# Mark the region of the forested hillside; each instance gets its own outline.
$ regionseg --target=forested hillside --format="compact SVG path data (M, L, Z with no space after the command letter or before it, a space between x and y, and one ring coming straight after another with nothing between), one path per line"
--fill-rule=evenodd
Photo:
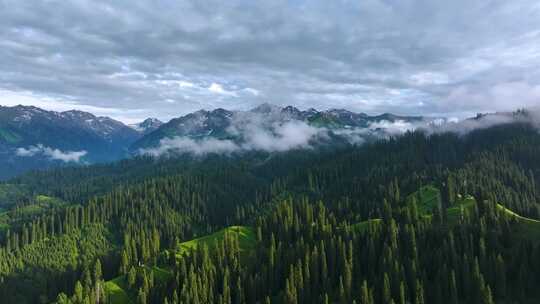
M0 299L6 303L288 303L416 303L538 303L540 299L540 216L540 132L528 123L514 123L471 132L466 135L447 133L429 135L416 132L363 145L319 150L296 150L280 153L256 152L233 156L212 155L202 158L187 157L163 159L137 158L107 165L59 169L30 173L0 184Z

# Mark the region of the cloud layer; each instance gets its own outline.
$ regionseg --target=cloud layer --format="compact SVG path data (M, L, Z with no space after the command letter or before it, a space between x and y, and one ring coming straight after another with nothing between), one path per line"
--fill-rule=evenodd
M88 109L126 121L135 121L152 115L165 119L202 108L248 109L262 102L321 108L335 107L371 113L392 112L403 114L447 114L460 116L481 111L507 110L539 104L540 95L540 5L534 0L454 1L386 0L350 1L345 0L253 1L242 0L222 1L213 0L147 1L138 0L100 1L80 0L76 1L2 0L0 7L0 104L31 103L55 110L70 108Z
M227 135L222 138L214 138L209 135L201 138L194 138L186 136L179 136L162 139L156 147L139 149L138 154L148 155L156 157L165 156L174 156L180 154L189 154L197 156L203 156L210 153L225 154L240 153L248 151L281 152L297 149L312 149L325 144L333 144L332 136L337 136L353 145L360 145L370 138L386 138L403 134L408 131L430 128L431 120L410 122L402 120L391 121L383 120L370 123L366 128L354 128L350 127L336 128L319 127L310 125L303 121L291 119L281 120L274 118L272 113L237 113L233 118L231 126L226 129Z
M283 152L295 149L311 149L324 144L334 144L332 137L337 136L353 145L361 145L372 139L386 139L405 134L406 132L420 130L428 135L451 132L461 135L465 135L472 131L512 123L527 123L540 130L540 110L511 113L509 112L488 114L462 120L455 118L440 118L416 120L397 120L393 121L383 120L370 122L366 127L345 127L337 128L317 127L298 120L279 121L272 118L272 112L266 115L254 113L239 113L235 116L231 125L226 131L228 135L226 139L207 136L197 139L185 136L178 136L171 138L165 138L155 147L140 149L139 154L148 155L156 157L167 156L174 156L180 154L189 154L197 156L203 156L210 153L225 154L240 153L248 151Z
M40 144L34 146L30 146L26 148L20 147L16 149L16 155L20 157L26 157L43 156L51 160L56 160L68 163L69 162L75 162L77 163L81 161L83 157L87 154L87 151L63 151L45 146Z
M140 149L138 153L154 156L173 155L185 153L201 156L211 153L228 154L238 152L253 151L282 152L294 149L308 149L313 147L312 144L321 139L327 137L327 129L310 126L304 122L300 121L289 121L282 123L275 122L271 123L264 119L248 121L240 120L235 123L226 131L237 140L225 139L219 139L208 137L201 139L195 139L187 137L180 137L166 138L162 139L157 147Z

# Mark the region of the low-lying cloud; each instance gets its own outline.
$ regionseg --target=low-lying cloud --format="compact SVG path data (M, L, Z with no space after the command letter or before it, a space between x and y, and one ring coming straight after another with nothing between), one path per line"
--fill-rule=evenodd
M429 125L420 128L429 134L434 133L440 133L449 132L456 133L460 135L465 135L472 131L480 129L485 129L496 126L514 123L522 123L529 124L540 131L540 110L533 109L512 113L508 112L484 114L480 114L476 117L459 121L457 120L447 119L440 123L430 123Z
M186 136L179 136L162 139L156 147L139 149L139 154L154 156L173 155L185 153L200 156L211 153L226 154L249 151L282 152L297 149L310 149L329 140L331 135L339 137L352 145L360 145L365 143L368 137L376 137L380 138L400 135L406 132L415 130L423 126L427 126L427 122L410 122L403 120L397 120L393 122L385 120L370 123L366 128L331 128L314 126L299 120L293 120L281 121L266 117L265 115L250 113L246 115L240 114L233 118L231 125L225 130L230 138L222 139L207 137L197 139Z
M158 147L145 149L140 149L138 153L157 157L162 155L175 154L190 153L198 156L213 153L228 154L239 150L239 146L231 140L224 140L209 138L197 140L187 137L175 137L171 138L165 138L161 140Z
M227 137L223 138L204 137L199 139L183 136L162 139L157 147L140 149L138 153L154 156L172 155L185 153L200 156L211 153L226 154L249 151L282 152L295 149L311 149L321 144L330 143L331 135L339 137L352 145L361 145L373 138L388 138L402 135L412 131L421 131L429 135L451 132L461 135L465 135L474 130L512 123L529 123L540 130L540 111L527 111L514 113L497 113L487 114L463 120L455 118L427 118L419 120L410 120L400 119L392 121L388 120L371 121L366 127L354 127L346 126L338 128L317 127L300 120L277 120L271 117L272 113L264 115L251 113L238 115L232 118L231 125L226 129Z
M166 138L162 139L157 147L140 149L138 153L154 156L158 156L182 153L188 153L199 156L211 153L227 154L244 151L253 151L282 152L294 149L310 149L320 139L327 138L328 130L311 126L304 122L295 120L280 123L276 122L270 123L264 120L258 122L254 119L245 120L244 117L233 123L226 131L234 139L221 139L211 138L195 139L188 137L180 137Z
M244 150L256 150L272 152L281 152L293 149L306 148L310 148L313 140L322 137L326 137L326 130L309 125L305 122L297 120L291 120L282 122L267 118L262 114L256 114L250 113L246 115L241 114L234 117L231 125L226 131L233 136L242 138L245 140L240 144L240 148Z
M80 162L83 157L87 155L87 151L61 151L61 150L45 146L40 144L34 146L30 146L26 148L20 147L16 149L16 155L20 157L24 157L43 156L51 160L57 160L68 163L69 162Z
M424 119L416 121L410 121L400 120L392 121L384 120L371 123L366 129L354 130L348 134L375 134L384 137L400 135L410 131L422 131L428 134L445 133L455 133L461 135L465 135L475 130L491 128L495 126L516 123L522 123L529 124L540 131L540 110L532 109L512 113L510 112L503 112L484 114L478 114L477 117L460 120L456 118L440 118Z
M415 122L411 122L403 120L390 121L386 120L378 121L370 124L368 129L372 131L379 130L389 135L399 135L404 133L408 131L411 131L416 129L420 126L426 123L426 121Z

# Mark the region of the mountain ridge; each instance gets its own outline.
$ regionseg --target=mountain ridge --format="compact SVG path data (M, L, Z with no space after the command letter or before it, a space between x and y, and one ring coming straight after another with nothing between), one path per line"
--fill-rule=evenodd
M496 113L479 115L458 122L450 119L418 116L404 116L387 113L372 115L340 109L317 110L313 108L301 110L291 105L283 107L265 103L249 110L229 110L221 108L195 111L163 122L155 118L149 118L137 124L128 125L114 119L78 110L59 112L46 110L33 106L0 106L0 179L11 177L30 170L77 164L88 164L110 162L143 154L158 156L169 148L161 146L164 142L181 153L192 152L203 154L214 151L212 145L218 144L221 152L227 153L242 150L277 152L292 149L321 147L321 143L328 147L352 144L360 144L368 140L398 135L406 131L425 128L429 132L451 132L462 133L477 128L515 121L534 121L538 113L525 110L509 113Z
M282 107L265 103L250 110L244 111L232 111L221 108L210 110L201 110L172 119L155 130L138 139L129 149L133 151L158 145L161 140L174 137L185 137L197 139L208 137L220 139L230 139L234 137L231 130L238 123L250 123L255 121L270 125L296 121L302 122L314 127L334 129L368 128L371 123L385 121L393 123L397 121L416 122L423 120L423 116L401 116L388 113L372 116L365 113L358 113L343 109L331 109L319 111L313 108L302 110L290 105Z
M0 106L0 152L3 156L0 160L0 178L10 177L29 170L76 163L93 163L114 161L126 157L127 146L143 135L120 122L109 117L99 116L86 112L75 110L61 112L49 111L37 107L20 105L12 107L6 107Z
M291 105L282 107L265 103L250 110L242 111L233 111L221 108L210 110L200 110L174 118L167 122L163 122L155 118L149 118L139 123L128 125L109 117L95 115L89 112L73 110L59 112L47 110L34 106L0 106L0 178L11 177L29 170L46 168L71 164L88 164L114 161L133 156L137 150L158 145L162 139L180 136L196 139L214 138L228 140L232 140L239 134L231 134L233 129L246 129L253 126L275 133L274 126L296 121L315 127L333 129L364 128L373 122L385 120L392 122L400 120L407 121L418 121L423 118L419 116L401 116L387 113L375 116L339 109L317 110L313 108L301 110ZM250 124L247 128L241 124Z
M148 134L148 133L152 132L165 123L156 118L148 118L143 121L138 123L130 124L128 126L140 133L144 135Z

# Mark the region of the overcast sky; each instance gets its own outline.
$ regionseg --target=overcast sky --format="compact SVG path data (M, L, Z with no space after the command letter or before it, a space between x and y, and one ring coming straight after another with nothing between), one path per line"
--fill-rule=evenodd
M540 3L535 0L497 0L493 1L465 0L440 1L436 0L315 0L311 1L289 0L226 0L160 1L156 0L74 1L0 0L0 105L31 104L54 110L80 109L130 122L151 116L166 119L203 108L249 109L263 102L307 108L343 108L360 112L462 116L477 112L504 110L540 105Z

